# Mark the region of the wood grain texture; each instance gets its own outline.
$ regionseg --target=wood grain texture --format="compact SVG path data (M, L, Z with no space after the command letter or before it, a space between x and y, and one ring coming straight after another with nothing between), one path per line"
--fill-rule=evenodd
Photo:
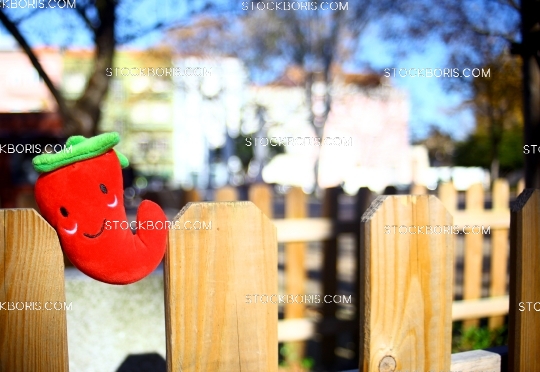
M278 363L277 323L278 317L278 304L247 303L246 295L277 294L277 245L275 228L267 217L250 202L223 202L219 203L192 203L187 205L175 219L181 222L191 220L212 221L212 229L191 231L171 230L164 268L167 363L168 371L234 372L243 371L277 371Z
M235 201L238 200L238 193L236 188L231 186L226 186L216 190L214 200L217 202Z
M5 309L0 309L0 372L20 371L68 371L67 332L66 314L64 308L65 301L63 256L56 232L34 209L20 209L18 210L0 210L0 267L2 271L0 278L0 301ZM9 310L10 306L21 310ZM62 309L54 310L55 304Z
M505 295L507 291L507 282L508 274L507 270L509 239L509 227L507 228L494 228L491 232L491 249L490 296L495 297ZM492 193L492 211L504 211L509 214L509 204L510 190L508 182L504 179L499 179L494 182ZM489 318L489 328L494 329L504 325L504 316L499 316Z
M519 302L540 302L540 271L539 267L540 259L540 190L525 189L512 205L510 239L511 244L510 251L510 313L509 336L509 371L537 371L540 352L540 313L533 310L529 311L527 304L525 304L525 311L520 311Z
M483 245L483 236L480 234L474 234L470 233L465 235L464 244L464 267L463 300L469 300L481 298L482 275ZM473 184L466 192L466 213L478 213L484 211L484 190L482 184ZM473 319L462 322L465 329L471 327L478 326L478 320Z
M269 218L273 217L272 193L272 189L269 185L265 184L253 184L249 189L249 194L248 199L252 202Z
M453 282L454 235L448 234L385 234L385 225L425 226L452 225L452 217L435 196L400 196L379 196L362 217L362 260L364 264L360 280L361 315L364 324L361 328L360 371L383 371L385 364L388 370L405 371L448 371L450 366Z

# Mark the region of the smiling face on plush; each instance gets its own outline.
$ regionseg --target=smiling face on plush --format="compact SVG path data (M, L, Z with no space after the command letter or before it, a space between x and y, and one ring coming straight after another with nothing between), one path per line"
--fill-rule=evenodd
M63 250L74 265L83 272L94 279L113 284L129 284L144 278L158 266L165 253L167 230L149 230L139 229L135 235L130 229L117 227L109 221L127 221L123 200L123 183L119 155L113 149L103 150L101 154L91 153L91 157L83 158L79 155L88 153L87 149L75 148L76 144L85 145L85 140L77 138L73 140L75 151L72 157L40 158L43 167L50 165L55 168L40 175L35 185L35 196L42 215L57 231ZM152 221L152 227L159 221L165 226L166 216L158 205L149 201L142 201L137 213L137 221ZM91 149L100 147L90 142Z
M123 189L121 171L117 157L112 149L97 157L68 165L53 172L41 175L36 184L36 199L44 217L57 231L61 240L69 244L74 241L82 241L86 244L98 246L110 237L112 230L105 230L105 221L124 221L126 217L123 205ZM86 249L78 246L79 255L85 256ZM91 165L92 172L88 172Z

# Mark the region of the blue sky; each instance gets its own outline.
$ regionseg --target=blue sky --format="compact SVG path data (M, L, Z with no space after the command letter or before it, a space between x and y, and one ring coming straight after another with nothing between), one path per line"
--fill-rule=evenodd
M456 139L464 139L474 128L474 118L470 110L464 110L458 108L466 97L456 92L448 92L443 85L443 78L403 77L396 76L391 78L392 84L407 91L410 98L410 132L412 138L421 138L426 136L431 125L438 127L450 134ZM377 32L376 27L370 27L363 33L360 44L358 59L377 71L387 68L450 68L479 67L477 66L448 66L447 55L445 46L442 42L430 41L423 45L423 49L415 52L410 52L404 57L397 58L393 45L389 42L384 41Z
M408 92L410 99L410 134L412 139L422 138L426 136L430 125L436 126L449 133L456 139L463 139L474 127L474 119L470 111L451 112L460 104L464 97L455 92L448 92L444 89L441 78L397 77L392 79L392 83ZM376 25L365 30L360 40L360 54L356 59L378 71L388 68L450 68L463 66L448 66L446 62L446 53L444 44L433 41L426 43L421 51L411 52L405 57L395 58L396 54L393 45L389 42L384 41L378 33ZM65 33L56 36L54 32L44 34L42 25L47 24L49 29L60 29L67 24L72 24L76 30L79 22L78 17L70 12L63 12L62 17L53 16L54 11L46 11L36 16L33 22L27 22L23 30L31 44L42 44L83 46L91 46L91 40L86 32ZM162 3L144 2L136 3L138 9L130 9L130 12L145 13L145 23L150 24L154 23L156 19L167 20L173 13L177 19L179 14L185 11L176 0L166 0ZM163 35L159 32L152 32L129 45L142 49L159 41ZM350 66L347 70L357 72L362 72L362 68L358 64ZM7 43L0 40L0 45Z

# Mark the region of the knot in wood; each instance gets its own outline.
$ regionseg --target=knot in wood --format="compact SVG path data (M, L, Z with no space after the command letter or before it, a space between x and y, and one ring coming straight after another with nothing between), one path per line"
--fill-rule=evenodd
M380 361L379 366L379 372L394 372L396 368L397 364L395 359L391 356L386 356Z

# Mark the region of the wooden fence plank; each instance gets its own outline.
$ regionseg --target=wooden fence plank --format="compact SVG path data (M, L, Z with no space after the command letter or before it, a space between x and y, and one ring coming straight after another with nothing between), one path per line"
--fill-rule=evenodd
M0 265L3 270L0 279L0 302L4 308L0 312L0 371L68 371L67 330L66 309L64 284L64 268L62 252L56 232L34 209L21 209L19 210L0 210Z
M448 371L450 366L452 292L454 236L447 234L434 235L400 234L385 234L385 225L425 226L452 225L452 217L436 197L427 195L417 196L404 195L400 196L379 196L362 218L362 258L363 266L360 295L362 305L360 309L363 325L360 329L360 339L363 343L360 347L360 371Z
M339 197L343 192L340 186L326 189L323 201L322 210L323 217L328 218L332 223L332 232L331 237L323 242L322 295L332 295L337 294L338 283L337 272L338 239L337 234L337 222L339 207ZM336 342L337 342L336 335L326 335L321 342L322 358L322 362L324 370L334 370ZM324 303L322 307L323 318L331 320L336 318L337 304L333 303Z
M410 194L413 195L424 195L429 194L425 185L417 184L413 184L410 189Z
M438 197L441 201L447 210L453 215L453 212L457 210L457 192L452 182L446 182L439 185L438 190ZM454 218L455 220L455 215Z
M501 356L495 353L483 350L473 350L475 351L470 351L452 354L451 361L451 366L449 370L443 372L450 372L454 371L465 372L501 372ZM350 370L342 372L357 372L360 370Z
M165 283L165 310L167 337L167 371L202 371L230 372L247 371L277 371L278 361L277 320L278 303L262 303L250 295L277 294L277 244L275 228L267 217L250 202L224 202L220 203L192 203L187 205L174 220L181 221L212 221L212 230L170 230L168 248L165 259L164 275ZM248 303L248 295L252 303Z
M328 218L310 218L308 219L274 219L273 222L277 229L278 238L278 242L283 243L299 241L300 242L323 241L332 238L333 234L334 234L332 220Z
M469 300L481 298L482 277L483 243L483 238L481 234L470 234L465 235L464 246L464 267L463 300ZM484 211L484 192L482 184L478 183L471 186L466 192L466 213L478 213ZM464 329L478 325L478 320L467 320L463 322Z
M501 372L501 355L483 350L474 350L455 354L452 354L451 365L450 371L471 372Z
M363 187L358 190L356 197L355 204L354 226L355 244L354 248L355 264L356 262L354 281L355 286L352 293L359 293L361 284L360 282L361 278L361 271L362 265L361 256L361 238L362 240L360 225L361 219L366 210L369 208L374 198L374 194L368 187ZM355 311L354 322L354 329L356 330L360 329L361 323L360 314L359 310L361 305L360 296L353 296L353 302ZM356 331L353 337L354 346L354 350L358 350L360 343L359 336L361 335Z
M306 290L306 271L305 267L306 249L306 242L290 242L285 244L285 293L295 295L304 295ZM293 187L287 193L285 199L285 218L304 218L308 217L307 204L307 199L306 195L300 187ZM304 344L299 342L293 342L288 344L288 354L286 360L290 366L300 366L304 353ZM285 304L284 313L286 319L297 318L303 318L305 314L305 304L294 302Z
M188 190L183 190L183 194L182 205L186 205L188 203L193 202L197 202L202 201L201 195L197 189L193 188Z
M525 189L525 180L526 179L522 178L518 181L516 189L516 195L518 195L522 193Z
M540 302L540 271L539 267L540 259L540 190L526 189L513 204L511 209L510 252L510 313L509 336L509 371L538 371L538 358L540 354L540 317L538 312L533 309L529 309L525 302ZM518 305L523 302L524 309Z
M238 192L236 188L231 186L226 186L216 190L215 193L214 201L219 202L234 201L238 200Z
M272 190L270 186L266 184L253 184L249 189L249 194L248 198L269 218L273 218L273 205Z
M500 296L502 297L486 298L476 300L456 301L452 302L452 321L456 321L468 319L475 319L483 317L504 315L508 314L509 308L509 296ZM281 342L290 341L307 340L313 338L317 333L317 325L323 321L307 318L301 319L280 320L278 323L278 340Z
M501 296L499 297L493 297L474 300L456 301L452 304L452 319L453 321L469 319L476 319L493 315L504 315L508 314L509 308L509 296Z
M484 211L470 211L466 210L454 211L452 214L454 218L454 224L462 228L467 225L471 226L478 225L491 226L492 229L503 228L509 229L510 223L510 213L508 209L506 210L496 210L492 211L488 210Z
M505 295L507 287L507 278L508 248L509 243L508 238L509 228L493 228L491 231L491 243L490 296L495 297ZM504 211L509 213L509 197L510 191L508 182L504 179L499 179L494 182L492 193L492 211ZM489 318L489 328L494 329L500 327L504 324L504 316L499 316Z

